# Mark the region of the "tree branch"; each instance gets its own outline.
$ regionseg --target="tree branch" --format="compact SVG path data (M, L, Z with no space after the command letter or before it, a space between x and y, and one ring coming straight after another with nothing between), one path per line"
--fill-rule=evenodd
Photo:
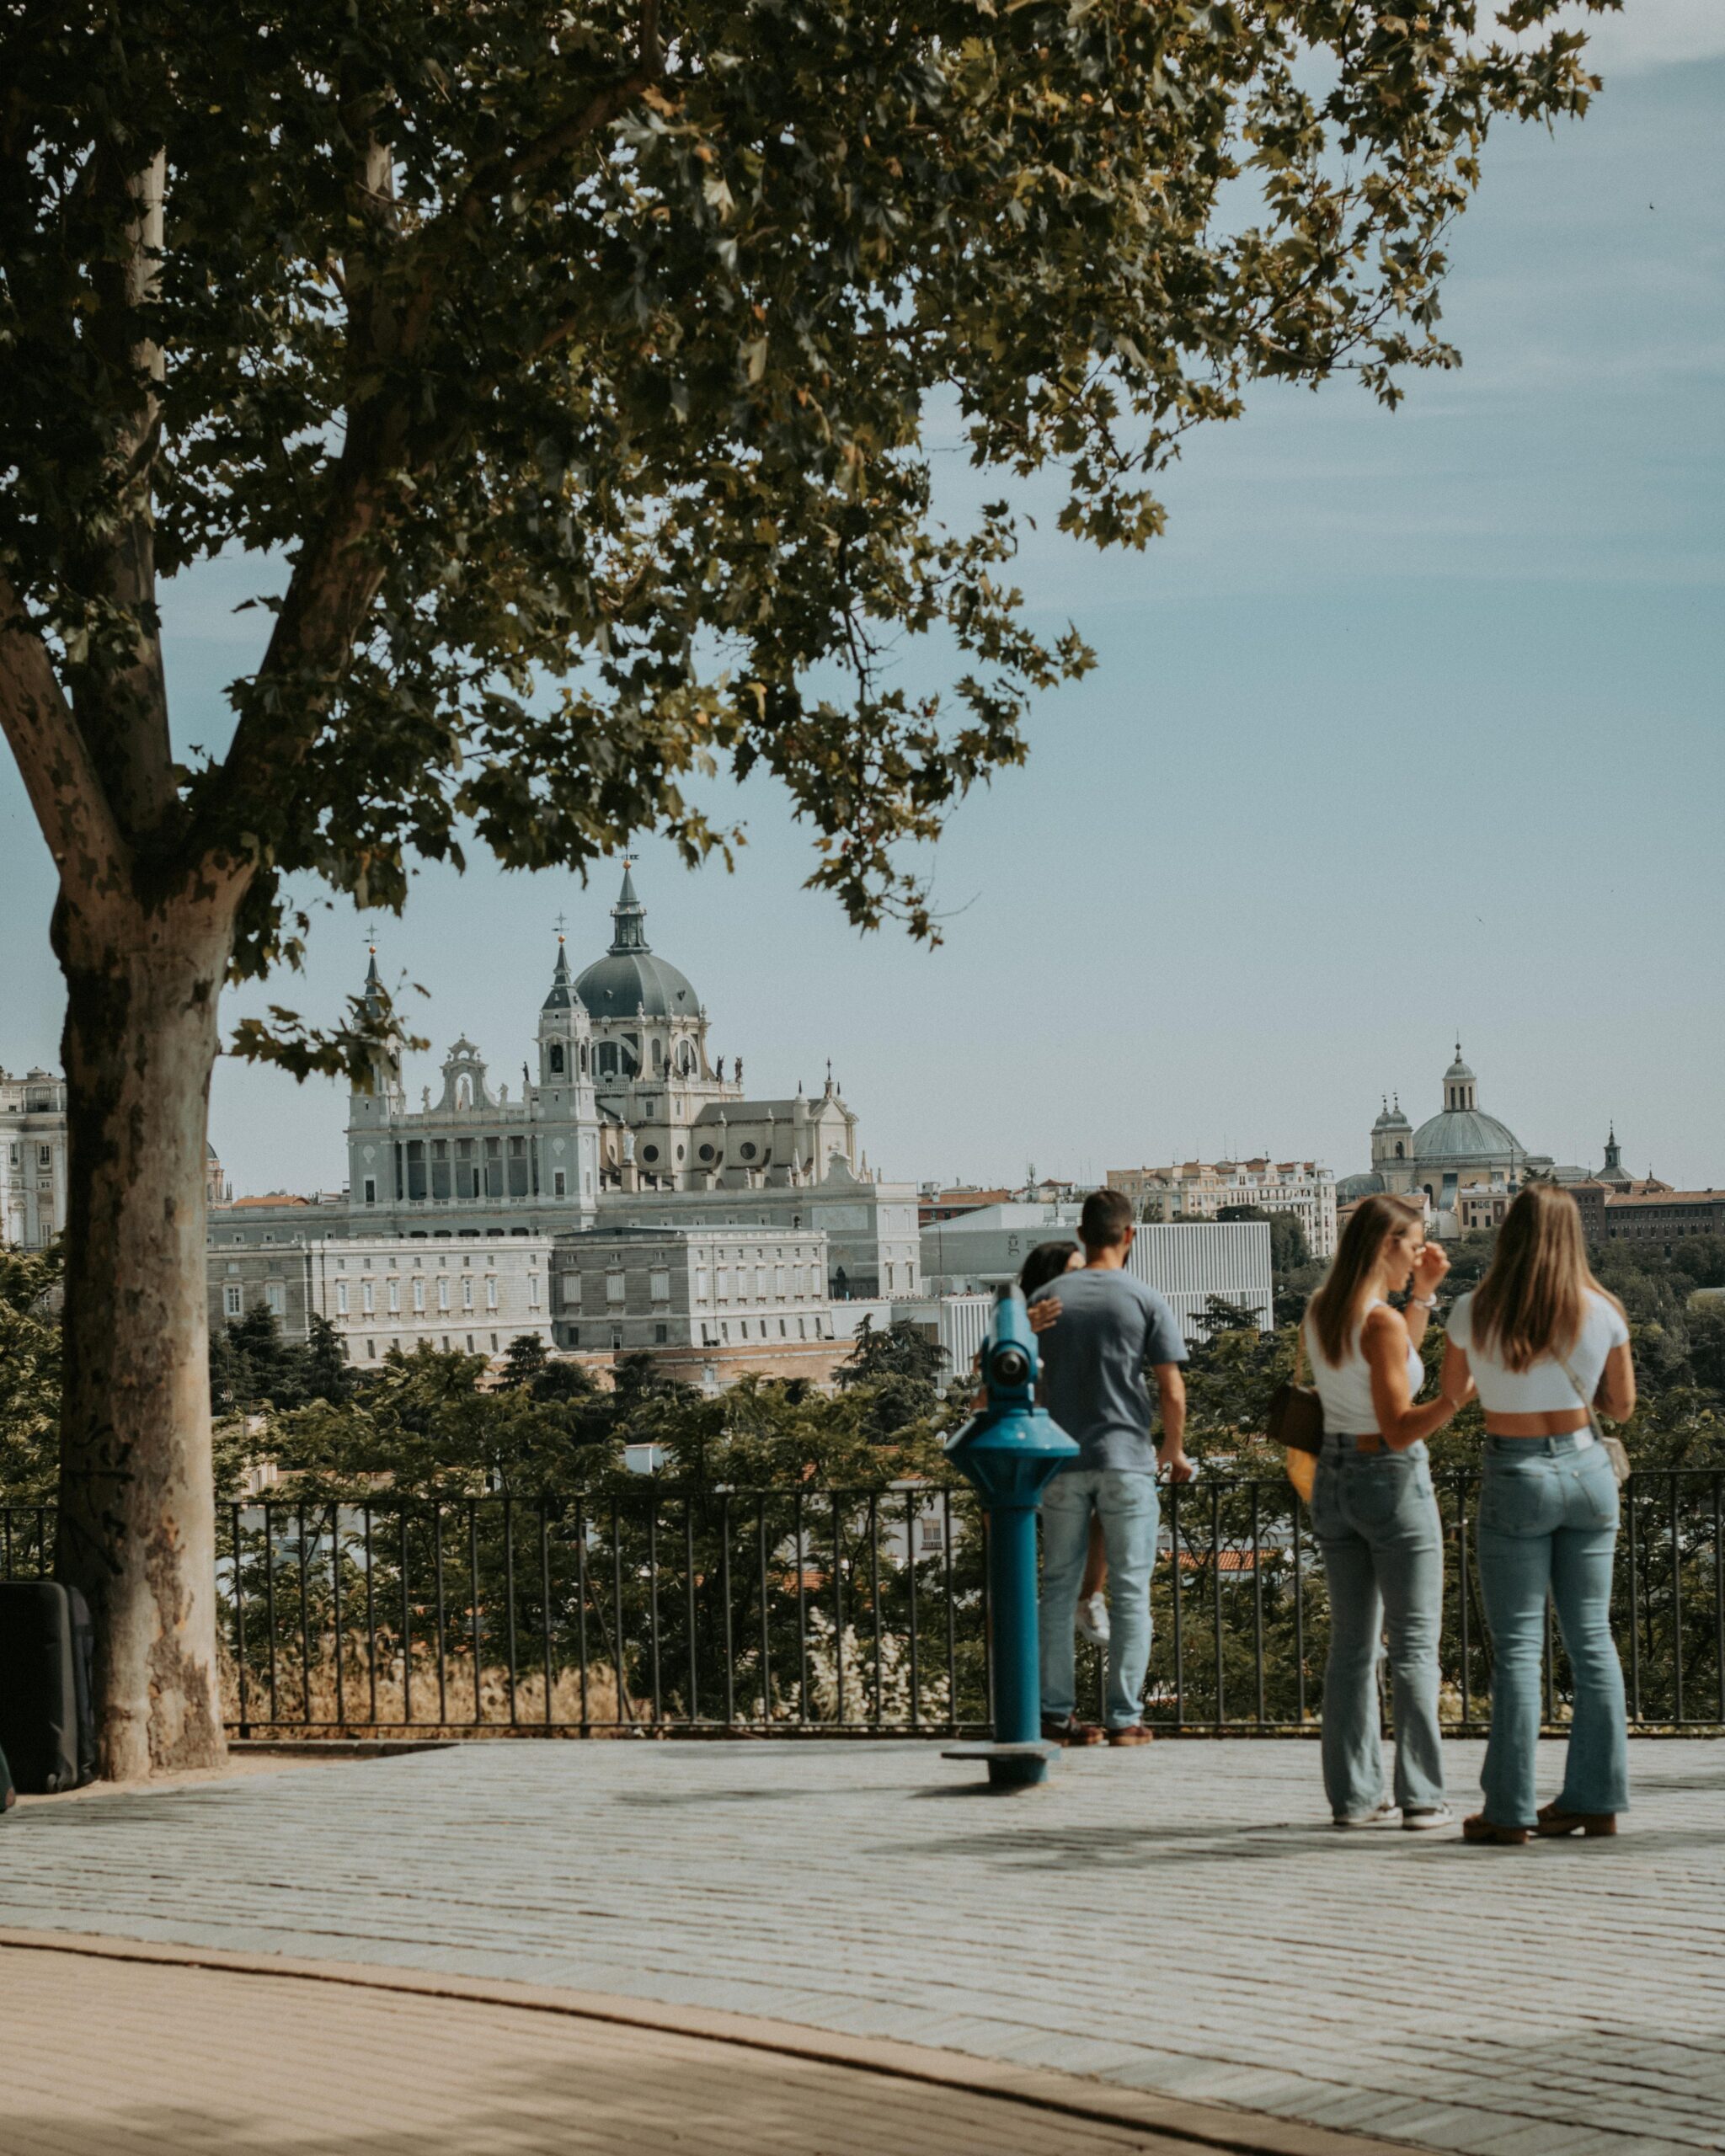
M25 613L11 580L0 573L0 725L14 755L37 820L59 870L62 889L76 902L88 896L117 895L130 886L131 851L117 825L80 725L61 689L44 639Z

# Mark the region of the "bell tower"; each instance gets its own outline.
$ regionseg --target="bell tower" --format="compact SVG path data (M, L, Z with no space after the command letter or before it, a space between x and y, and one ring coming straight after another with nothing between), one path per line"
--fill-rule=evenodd
M531 1096L538 1196L555 1209L567 1205L577 1217L568 1225L590 1225L600 1182L599 1118L594 1085L591 1019L571 979L563 939L560 931L553 979L541 1011L537 1029L538 1081Z
M570 974L563 935L558 933L557 958L551 986L542 1007L537 1032L539 1064L538 1083L542 1088L571 1088L590 1078L591 1061L591 1027L588 1014L575 991Z
M395 1125L406 1112L402 1082L401 1038L377 969L372 945L361 1000L362 1014L373 1032L382 1031L367 1051L366 1074L350 1089L348 1132L350 1207L358 1212L392 1206L398 1198Z

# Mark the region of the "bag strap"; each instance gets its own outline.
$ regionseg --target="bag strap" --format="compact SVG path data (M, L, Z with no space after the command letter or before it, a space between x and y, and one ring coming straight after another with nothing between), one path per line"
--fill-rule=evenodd
M1583 1392L1565 1358L1554 1352L1553 1357L1587 1413L1589 1428L1596 1442L1604 1446L1605 1435L1592 1399Z
M1311 1374L1306 1338L1306 1315L1303 1315L1296 1331L1296 1346L1294 1375L1294 1381L1297 1385L1310 1382Z

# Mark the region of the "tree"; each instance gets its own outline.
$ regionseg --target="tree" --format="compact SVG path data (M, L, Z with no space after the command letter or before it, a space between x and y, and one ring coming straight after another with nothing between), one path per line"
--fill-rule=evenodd
M1007 478L1062 469L1065 528L1094 543L1143 545L1162 525L1152 480L1194 426L1237 415L1252 381L1354 372L1391 403L1401 368L1455 363L1436 329L1447 230L1469 197L1489 123L1583 111L1583 39L1544 28L1558 0L1504 0L1509 43L1476 39L1473 0L1129 4L931 5L913 18L867 0L596 0L576 11L414 4L106 8L74 0L12 15L0 118L0 316L7 357L0 433L0 718L61 878L52 938L65 974L71 1166L61 1566L93 1604L101 1755L112 1774L218 1757L204 1271L204 1126L222 985L299 963L307 923L288 878L398 910L415 857L461 861L473 838L510 867L586 867L641 829L666 832L692 864L734 842L686 790L709 771L776 774L816 838L814 875L859 925L937 926L902 851L994 770L1021 760L1027 699L1091 663L1076 632L1039 638L1010 582L1014 521L998 499L960 530L936 515L924 427L933 401L959 414L975 462ZM231 687L232 735L206 749L174 735L158 584L218 554L257 553L268 637ZM238 1053L363 1076L388 1014L355 1004L328 1029L285 1010L238 1027ZM947 700L884 672L888 643L934 637L956 677Z

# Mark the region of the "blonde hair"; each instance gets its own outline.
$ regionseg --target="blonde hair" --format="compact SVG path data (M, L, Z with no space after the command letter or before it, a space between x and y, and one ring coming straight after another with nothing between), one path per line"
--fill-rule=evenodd
M1509 1207L1498 1233L1492 1262L1471 1299L1471 1337L1475 1346L1512 1372L1522 1372L1546 1356L1559 1359L1573 1352L1583 1325L1588 1291L1603 1294L1589 1267L1579 1210L1571 1193L1554 1184L1535 1183L1525 1186Z
M1327 1363L1334 1367L1343 1362L1359 1321L1359 1310L1388 1237L1407 1227L1423 1222L1423 1208L1419 1200L1400 1195L1379 1193L1364 1198L1354 1212L1343 1235L1329 1272L1308 1305L1316 1342Z

